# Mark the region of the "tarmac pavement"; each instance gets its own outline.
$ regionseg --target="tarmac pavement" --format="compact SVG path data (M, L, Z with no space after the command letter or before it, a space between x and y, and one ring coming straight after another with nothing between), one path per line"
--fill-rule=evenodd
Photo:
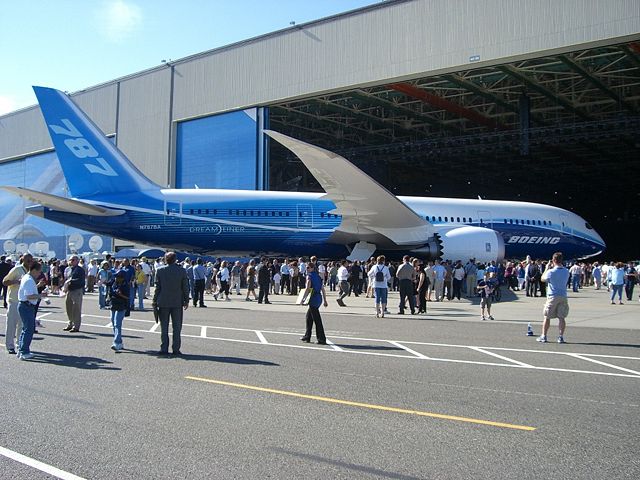
M0 356L0 400L3 406L0 433L0 478L160 479L355 478L425 479L504 478L639 478L640 470L638 457L640 418L640 302L610 306L606 292L588 288L571 295L566 344L540 344L525 334L529 321L539 335L543 299L508 293L491 309L496 321L481 321L478 299L429 303L427 315L396 315L398 294L390 294L390 315L376 319L372 299L347 297L345 309L337 306L333 292L322 314L329 345L306 344L298 341L304 330L305 307L295 306L293 296L271 296L272 305L260 305L233 294L229 303L206 298L208 308L188 308L184 319L182 357L158 357L160 335L151 311L134 311L124 322L124 352L112 352L108 311L97 309L97 295L85 295L81 333L67 333L63 299L57 298L39 311L43 326L31 345L36 358L25 362L3 352ZM549 339L557 337L557 323L552 322ZM0 329L4 332L4 317L0 315Z

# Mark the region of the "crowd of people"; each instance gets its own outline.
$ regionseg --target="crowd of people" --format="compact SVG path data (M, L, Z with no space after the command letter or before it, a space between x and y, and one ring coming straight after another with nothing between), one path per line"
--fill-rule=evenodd
M123 349L121 330L123 320L133 309L145 310L145 300L149 299L152 285L156 285L152 305L162 328L161 354L168 354L168 324L171 317L174 331L173 354L180 354L179 334L183 311L192 303L194 307L206 308L205 293L215 301L230 301L234 293L247 301L270 304L269 295L297 295L301 292L310 299L307 315L307 331L301 340L308 341L314 323L319 344L327 343L318 307L327 304L325 289L337 292L336 303L346 308L345 299L351 295L375 298L375 315L383 319L388 312L388 291L399 291L398 314L426 314L428 302L461 300L465 297L480 297L481 320L494 320L491 308L496 289L504 287L531 297L566 297L566 287L575 292L587 287L609 290L611 304L622 303L623 289L628 301L632 301L638 274L635 262L574 262L565 266L561 256L558 264L553 260L535 260L529 257L522 261L479 263L470 258L467 262L440 260L426 262L406 255L401 262L390 262L383 255L365 261L319 261L315 258L253 259L246 262L217 259L208 263L199 257L178 262L174 252L153 261L146 259L117 259L107 256L100 264L95 260L85 261L75 254L66 260L37 261L29 254L24 254L15 266L9 257L0 257L0 279L4 304L7 311L6 350L24 359L31 358L30 341L38 325L36 318L40 301L48 295L64 295L68 323L64 330L71 333L81 331L83 294L98 291L98 308L110 310L114 334L112 349L119 351ZM563 304L556 300L545 312L566 314ZM566 285L560 285L565 273L552 275L558 267L566 270ZM558 340L564 343L562 332Z

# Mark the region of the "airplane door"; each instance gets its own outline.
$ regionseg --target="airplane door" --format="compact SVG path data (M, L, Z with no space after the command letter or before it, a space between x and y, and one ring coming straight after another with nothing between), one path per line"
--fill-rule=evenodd
M488 211L478 211L479 226L487 228L493 228L492 221L491 213Z
M179 202L169 202L165 201L164 208L164 225L181 225L182 204Z
M297 224L298 228L309 228L313 227L313 215L312 206L309 204L297 204Z
M566 233L570 233L569 220L568 216L565 214L560 214L560 227L561 231Z

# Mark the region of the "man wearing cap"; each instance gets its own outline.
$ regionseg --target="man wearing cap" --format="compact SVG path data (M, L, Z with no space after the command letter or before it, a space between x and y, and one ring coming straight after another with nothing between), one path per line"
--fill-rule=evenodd
M168 333L170 316L172 323L173 337L172 349L174 355L181 355L181 332L183 316L183 311L189 307L189 283L185 269L176 264L176 252L167 252L165 256L166 266L159 268L156 273L156 283L153 300L153 307L159 309L159 320L161 327L161 344L160 355L168 355L169 338Z

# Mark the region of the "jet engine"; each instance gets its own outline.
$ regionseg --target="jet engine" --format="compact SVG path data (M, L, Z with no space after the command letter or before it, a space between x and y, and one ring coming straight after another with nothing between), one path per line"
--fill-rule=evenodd
M466 226L439 231L424 247L412 251L417 254L423 254L433 259L437 258L455 261L460 259L464 262L471 258L475 258L477 262L483 263L504 260L505 252L504 240L501 235L492 229L472 226Z

